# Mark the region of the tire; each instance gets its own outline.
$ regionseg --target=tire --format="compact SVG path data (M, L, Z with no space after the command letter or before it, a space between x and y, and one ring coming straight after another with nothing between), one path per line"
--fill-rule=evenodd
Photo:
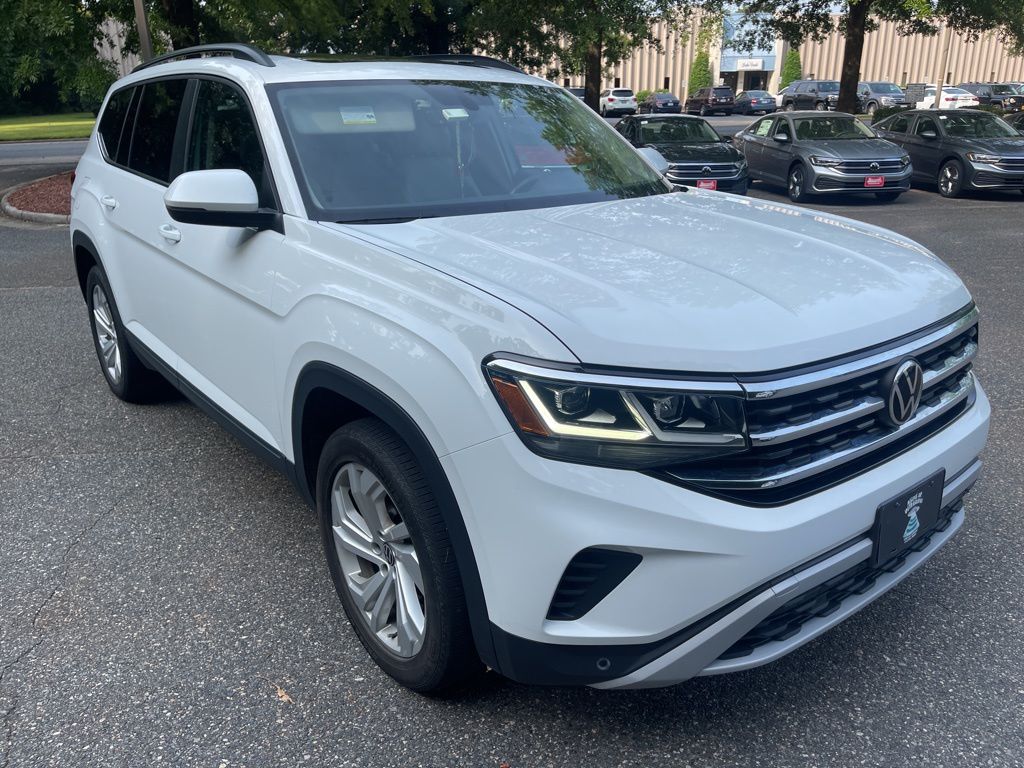
M459 687L484 670L473 643L462 583L439 506L421 467L400 437L376 418L364 418L338 429L326 442L317 468L316 499L325 554L331 577L349 621L367 652L386 673L411 690L425 694L443 694ZM358 603L358 589L363 589L364 602ZM378 586L374 597L368 585Z
M938 191L944 198L957 198L962 194L963 188L963 166L959 161L954 159L944 163L940 169L937 180Z
M899 191L879 191L874 193L877 199L883 202L893 202L897 200L903 192Z
M877 110L877 103L871 102L867 105L866 112L869 116L873 116Z
M168 395L171 389L171 385L157 373L147 368L138 357L129 344L114 297L105 274L99 266L92 266L86 278L86 300L94 346L103 376L113 394L123 401L134 403L148 403Z
M790 200L798 203L805 202L808 198L806 171L801 163L796 163L790 170L787 180L787 190Z
M793 102L788 102L788 103L784 105L785 112L786 111L791 112L795 111L795 103Z
M702 105L699 110L699 115L702 117L706 117L708 113L706 107Z
M815 111L827 111L827 106L825 102L816 102L814 107Z

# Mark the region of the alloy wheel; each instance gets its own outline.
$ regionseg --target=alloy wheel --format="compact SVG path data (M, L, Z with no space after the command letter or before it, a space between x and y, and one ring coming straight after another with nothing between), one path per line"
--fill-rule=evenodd
M954 163L950 163L941 168L939 179L939 188L942 194L947 197L954 196L959 189L960 175L959 169Z
M402 658L414 657L422 647L426 626L426 608L422 573L418 556L407 527L391 495L374 472L359 463L351 462L341 466L334 478L331 491L331 522L336 550L347 588L361 618L384 649Z
M789 194L792 200L797 200L802 197L804 188L804 173L802 169L798 167L792 170L789 179Z
M102 287L98 284L93 287L92 298L92 315L95 332L101 355L104 371L109 380L116 385L120 383L122 376L122 363L117 332L109 302Z

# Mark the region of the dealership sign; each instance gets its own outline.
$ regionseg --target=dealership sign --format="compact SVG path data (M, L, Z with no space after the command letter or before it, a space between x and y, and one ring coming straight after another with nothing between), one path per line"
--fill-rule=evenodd
M763 58L748 58L746 59L737 59L736 64L736 71L761 71L763 68Z

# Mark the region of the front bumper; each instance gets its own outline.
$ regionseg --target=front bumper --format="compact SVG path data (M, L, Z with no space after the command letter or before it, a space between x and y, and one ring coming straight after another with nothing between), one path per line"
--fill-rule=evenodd
M997 189L1024 189L1024 167L1008 169L995 164L983 163L969 163L968 185L970 188L982 190Z
M842 173L830 168L807 165L811 176L811 191L824 194L861 193L867 193L885 191L908 191L911 186L912 166L909 166L897 173L889 173L879 172L867 174L860 174ZM884 176L885 180L884 186L878 187L865 187L865 179L869 176L880 176Z
M744 171L742 174L733 177L723 178L689 177L674 175L666 178L676 187L700 187L699 182L710 181L716 181L716 191L745 195L749 188L749 175Z
M963 512L953 512L946 530L934 533L927 547L907 556L901 569L880 577L865 592L845 598L836 611L807 620L794 635L762 645L743 657L723 658L740 638L788 601L854 567L871 554L867 537L879 505L941 469L947 472L946 502L976 477L975 462L988 436L989 404L979 386L975 404L941 432L869 472L797 501L765 510L714 498L639 473L558 462L535 456L511 433L442 458L463 513L476 556L488 609L498 672L521 682L626 687L667 686L701 674L713 674L763 664L800 646L880 595L920 565L961 527ZM575 621L547 619L553 594L569 561L587 547L610 547L642 555L642 562L598 604Z

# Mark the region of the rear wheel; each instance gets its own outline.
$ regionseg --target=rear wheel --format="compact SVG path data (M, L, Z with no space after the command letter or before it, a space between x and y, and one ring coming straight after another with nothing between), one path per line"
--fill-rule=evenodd
M418 693L442 693L456 687L483 669L472 641L462 585L451 544L437 502L419 464L400 437L380 421L370 418L347 424L329 437L321 455L317 476L317 503L326 558L334 585L357 636L376 663L394 679Z
M702 117L706 117L708 113L707 109L706 107L702 105L699 110L699 115Z
M91 320L90 324L96 352L104 377L111 391L119 398L128 402L139 403L150 402L167 394L171 387L159 374L145 367L130 346L106 276L98 266L93 266L87 275L86 286L86 300Z
M959 161L955 160L948 160L940 169L937 182L939 191L942 196L948 198L956 198L962 193L963 175L963 168Z
M877 110L877 103L871 102L867 105L866 112L868 115L873 116Z
M814 107L816 111L826 111L827 106L826 106L825 102L816 102Z
M876 198L883 202L892 202L898 199L902 193L899 191L880 191L875 193Z
M806 173L802 164L796 164L790 171L788 179L788 195L793 202L804 202L808 199Z
M790 102L786 104L785 103L784 109L787 111L791 112L795 111L795 104L794 102Z

